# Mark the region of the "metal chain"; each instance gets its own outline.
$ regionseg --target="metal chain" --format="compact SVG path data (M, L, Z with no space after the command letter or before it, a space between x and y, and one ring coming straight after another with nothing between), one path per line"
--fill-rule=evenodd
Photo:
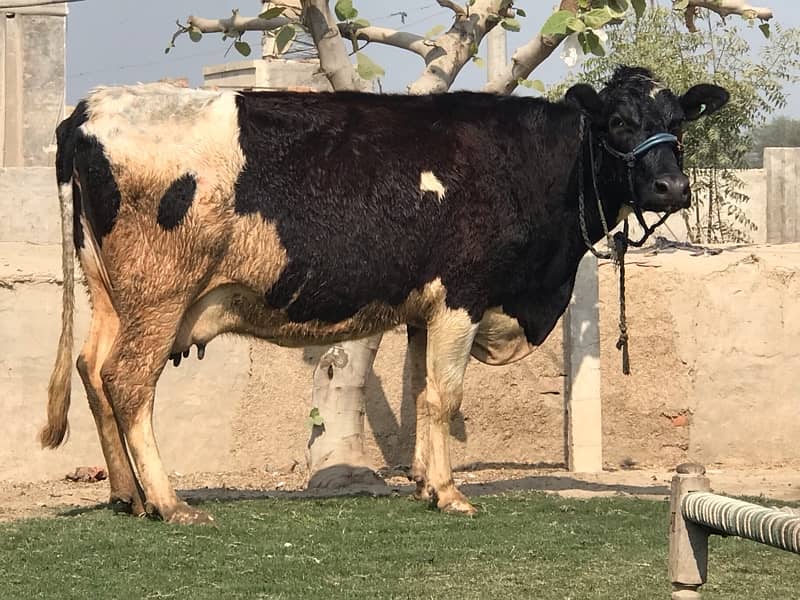
M583 148L581 147L578 154L577 166L578 192L579 216L579 222L583 239L586 246L595 257L603 259L608 259L612 258L612 254L596 250L589 237L586 224L585 211L584 185L583 160ZM587 136L589 148L592 173L592 180L600 214L601 221L606 237L609 238L607 224L597 188L596 179L594 176L594 161L591 134L591 128L586 133L585 122L585 117L581 116L579 128L579 135L582 147L585 135Z

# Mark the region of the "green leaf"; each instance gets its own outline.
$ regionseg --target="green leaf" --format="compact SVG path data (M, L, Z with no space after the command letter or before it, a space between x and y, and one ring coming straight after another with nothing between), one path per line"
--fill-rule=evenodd
M259 14L258 18L267 20L275 18L281 15L285 11L286 7L273 7Z
M285 25L279 29L276 35L275 43L278 54L282 54L291 44L295 38L296 32L294 28L290 25Z
M563 10L553 13L546 21L540 30L541 35L567 35L567 20L574 18L573 12Z
M601 41L594 31L589 30L585 32L586 38L586 42L592 54L599 56L605 56L606 53Z
M173 46L169 46L164 49L164 53L167 54L171 51L172 47L175 47Z
M685 11L688 7L689 3L689 0L674 0L673 3L673 9L681 11Z
M519 21L515 18L510 17L506 17L499 23L503 28L509 31L516 32L520 31L520 25Z
M576 17L571 17L567 22L567 27L570 31L577 32L583 32L586 28L586 24L580 19Z
M643 16L646 9L646 0L631 0L633 7L637 20Z
M443 32L446 28L442 25L436 25L424 34L425 39L431 40Z
M477 67L482 68L485 66L485 62L483 58L478 56L473 56L471 60Z
M608 0L608 7L611 12L615 18L622 18L627 11L629 7L628 0Z
M765 38L769 39L771 34L769 23L762 23L759 27L759 28L765 37Z
M334 10L336 15L339 20L350 20L356 18L358 15L358 11L352 6L352 0L337 0Z
M192 27L188 33L189 37L192 42L198 42L202 39L203 35L201 31L195 27Z
M527 15L526 13L523 9L519 8L515 8L516 15L520 17L527 17Z
M598 29L602 27L614 18L611 12L606 8L602 9L593 9L584 15L584 21L586 26L593 29Z
M581 32L577 34L577 40L580 45L582 50L584 54L589 54L591 51L588 45L585 32Z
M246 57L251 54L251 48L248 42L239 40L234 43L235 48L242 56Z
M545 86L543 82L539 80L530 80L521 78L517 80L518 85L531 89L533 89L541 93L545 93Z
M311 410L308 417L307 416L306 423L310 426L321 426L324 424L324 420L322 417L318 408L314 406Z
M358 28L369 27L371 23L367 20L363 18L358 18L353 20L353 24Z
M357 71L360 77L366 80L371 80L385 75L385 70L362 52L358 52L356 55L357 59Z

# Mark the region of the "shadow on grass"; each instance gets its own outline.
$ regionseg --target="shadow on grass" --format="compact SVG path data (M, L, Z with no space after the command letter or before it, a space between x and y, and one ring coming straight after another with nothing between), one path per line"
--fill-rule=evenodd
M651 485L633 485L622 483L605 483L582 479L566 472L561 463L473 462L455 467L454 473L470 473L478 471L511 469L526 470L546 470L555 472L481 482L465 482L458 486L467 496L475 498L519 491L564 492L573 491L583 494L614 495L626 495L659 498L669 494L669 487L655 482ZM413 482L399 484L357 485L332 489L311 489L287 491L281 490L246 489L226 487L196 488L178 490L179 497L193 505L209 502L230 502L265 499L300 500L366 496L371 497L400 496L411 496L415 487ZM115 504L101 503L92 506L72 508L58 513L58 516L77 516L103 510L111 510L116 513L125 513L124 508ZM381 471L388 476L402 476L405 472L401 467Z
M465 482L458 487L469 497L491 496L509 492L526 491L558 492L575 491L588 494L609 495L625 495L660 498L670 493L667 486L655 482L651 485L633 485L621 483L604 483L585 480L561 471L557 474L539 474L510 479L502 479L484 482ZM234 502L239 500L270 499L302 500L362 496L411 496L415 487L412 482L399 484L379 485L357 485L335 489L312 489L292 491L272 490L257 490L230 488L206 488L186 489L179 491L179 495L191 504L209 501L222 502ZM458 468L456 472L469 472L481 469L524 468L552 469L553 465L510 463L475 463Z

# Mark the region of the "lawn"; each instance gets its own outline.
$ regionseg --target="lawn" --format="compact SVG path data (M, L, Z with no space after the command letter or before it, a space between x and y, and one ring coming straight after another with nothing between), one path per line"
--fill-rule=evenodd
M140 598L212 599L233 598L497 598L573 600L670 598L666 570L668 504L628 498L573 500L529 492L477 498L482 513L473 519L440 514L404 497L341 498L321 500L259 499L204 504L218 519L215 526L183 527L112 514L108 509L92 510L56 518L19 521L0 526L0 599L50 598L65 599ZM704 588L703 600L793 600L800 597L800 557L748 542L712 537L709 582Z

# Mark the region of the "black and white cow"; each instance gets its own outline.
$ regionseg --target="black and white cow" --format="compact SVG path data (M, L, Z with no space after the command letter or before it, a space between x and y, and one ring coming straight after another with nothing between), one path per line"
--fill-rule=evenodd
M715 85L698 85L678 97L642 69L622 67L599 94L587 85L572 86L563 102L472 93L417 96L359 94L258 93L180 89L162 83L97 89L58 128L57 170L63 220L65 276L63 330L49 391L48 422L41 436L43 446L58 447L66 431L71 365L73 294L73 239L87 280L92 306L92 327L77 362L97 424L110 476L112 497L175 522L200 522L208 516L178 500L160 460L151 423L156 382L169 357L228 332L254 336L285 345L323 344L370 335L405 323L427 331L426 387L422 411L427 417L427 431L422 431L414 467L442 510L470 513L475 509L453 484L448 444L448 422L461 403L463 376L474 339L499 317L524 329L526 348L543 342L568 304L579 260L587 249L579 217L579 192L585 193L585 229L591 243L603 238L599 207L612 227L630 207L652 211L671 211L689 206L689 182L680 167L676 137L685 122L719 109L729 96Z

